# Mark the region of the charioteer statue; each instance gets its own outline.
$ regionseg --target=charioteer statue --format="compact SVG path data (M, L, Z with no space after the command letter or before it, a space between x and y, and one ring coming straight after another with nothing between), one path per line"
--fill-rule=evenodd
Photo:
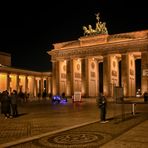
M84 36L92 35L103 34L108 34L107 28L106 27L106 23L105 22L101 22L100 19L99 15L101 14L98 13L94 15L96 15L96 20L97 20L96 24L96 28L94 30L91 25L88 25L88 29L86 26L83 26L84 34Z

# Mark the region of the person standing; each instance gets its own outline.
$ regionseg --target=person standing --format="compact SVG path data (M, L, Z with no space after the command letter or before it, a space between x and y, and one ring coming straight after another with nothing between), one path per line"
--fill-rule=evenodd
M12 115L13 117L17 117L18 115L17 103L18 103L17 95L17 91L15 90L13 90L13 92L11 96L11 103L12 111Z
M10 106L10 98L7 91L3 91L1 95L1 113L5 115L5 119L9 118L10 116L10 111L11 113Z
M97 103L100 110L100 113L101 123L105 123L109 121L106 121L106 111L107 101L105 96L101 93L100 94L98 98L98 102Z

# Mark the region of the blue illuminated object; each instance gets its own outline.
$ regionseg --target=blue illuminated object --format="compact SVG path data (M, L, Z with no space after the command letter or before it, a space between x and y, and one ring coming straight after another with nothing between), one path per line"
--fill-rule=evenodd
M67 102L67 98L66 97L64 98L60 97L62 96L56 95L52 97L52 103L57 104L62 103L60 104L65 104Z

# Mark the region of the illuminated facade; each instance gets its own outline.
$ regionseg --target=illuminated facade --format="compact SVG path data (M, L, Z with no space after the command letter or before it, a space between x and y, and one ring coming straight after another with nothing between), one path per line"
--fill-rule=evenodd
M47 53L51 55L52 67L52 94L60 94L64 92L69 96L73 95L75 91L80 91L83 97L93 97L97 96L100 90L100 87L102 87L102 91L108 96L113 96L113 90L114 86L122 86L124 91L124 96L135 96L136 92L136 66L135 62L137 59L141 59L141 69L138 70L141 71L141 88L142 92L148 91L148 30L132 32L111 35L105 34L98 34L85 36L81 37L77 40L53 44L54 48ZM103 65L103 69L99 68L101 63ZM102 80L102 86L100 83ZM102 75L102 77L99 76Z
M14 90L17 90L17 92L29 93L30 97L30 99L34 99L38 94L38 93L42 94L44 90L45 91L49 94L51 93L51 80L52 76L50 72L38 72L27 70L19 69L11 67L11 55L6 53L0 52L0 92L5 91L3 90L8 90L9 94L10 93Z

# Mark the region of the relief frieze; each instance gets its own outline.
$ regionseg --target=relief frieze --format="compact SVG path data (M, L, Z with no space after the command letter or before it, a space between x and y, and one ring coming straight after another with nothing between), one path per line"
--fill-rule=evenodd
M65 73L61 73L61 77L62 79L66 79L66 74Z
M118 77L117 76L117 71L113 70L112 71L112 76Z
M130 69L130 75L134 76L132 75L134 75L134 70L132 69Z
M75 73L74 77L77 78L81 78L81 73Z
M91 72L91 77L95 77L95 72Z

